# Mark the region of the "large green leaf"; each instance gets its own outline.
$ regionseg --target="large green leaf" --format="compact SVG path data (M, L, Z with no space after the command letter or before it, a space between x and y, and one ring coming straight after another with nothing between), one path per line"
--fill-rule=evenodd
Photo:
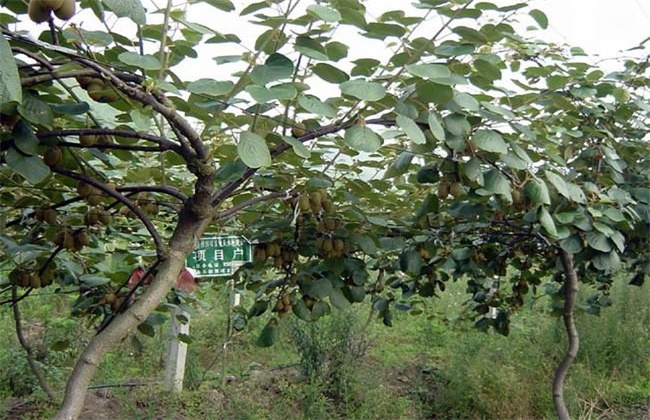
M349 80L350 76L346 73L338 68L326 63L318 63L310 68L317 76L328 82L333 83L339 84Z
M221 10L228 12L232 11L236 8L230 0L202 0L205 2Z
M507 153L507 145L500 134L493 130L478 130L474 135L474 141L479 149L489 152L503 154Z
M215 96L219 96L224 95L228 93L233 89L234 83L230 81L218 81L211 79L204 78L188 83L187 90L192 93L208 95Z
M422 258L419 252L413 249L410 249L403 252L400 256L400 269L405 272L414 276L418 276L421 274L423 262Z
M431 132L436 139L443 141L445 140L445 132L439 117L435 112L432 111L428 113L428 122Z
M250 74L251 80L257 84L263 86L270 82L288 78L292 76L294 69L293 63L290 59L283 55L278 53L274 53L269 56L263 65L259 65L254 67Z
M461 92L455 94L453 100L460 107L470 111L479 111L479 102L470 94Z
M297 155L305 159L310 157L311 153L303 143L292 137L286 136L281 136L282 140L288 144L292 146L293 152Z
M337 113L334 107L327 103L321 101L314 96L310 95L300 95L298 98L298 104L306 110L315 114L328 118L332 118L336 117Z
M5 153L5 160L8 166L32 184L36 185L46 179L50 175L50 170L48 166L44 164L40 157L36 156L27 156L12 147Z
M362 100L373 101L377 101L383 98L387 94L384 88L381 84L374 82L370 82L363 80L351 80L345 82L340 85L340 89L343 94L350 95Z
M542 204L551 205L550 196L547 185L541 180L537 179L533 179L526 184L524 188L525 195L533 204L538 205Z
M553 237L557 237L558 233L553 219L546 207L541 206L539 211L538 218L539 216L539 221L541 225L548 234Z
M407 71L413 75L416 76L434 81L437 79L443 79L451 76L451 72L447 66L440 64L412 64L406 66Z
M270 347L277 341L279 337L279 333L278 320L274 317L272 317L265 326L262 330L256 341L256 345L260 347Z
M271 155L265 140L260 136L251 132L246 131L241 133L239 142L237 148L238 153L243 162L248 166L252 168L257 168L272 165L272 160Z
M159 70L161 66L160 61L155 56L146 54L142 55L134 52L124 52L118 55L118 59L125 64L140 68L147 70Z
M0 35L0 106L10 102L22 102L22 91L20 79L17 68L16 62L14 58L9 44L3 35Z
M341 14L336 10L326 6L322 5L314 4L316 5L311 5L307 7L307 12L316 16L326 22L337 22L341 20Z
M26 155L36 155L38 151L39 139L34 134L32 129L29 124L22 120L19 120L14 127L12 131L14 146L21 152Z
M415 121L412 120L412 119L402 115L398 115L396 119L397 124L414 143L419 144L426 144L426 139L424 134Z
M533 18L542 29L547 29L548 25L548 19L545 13L540 10L536 9L532 9L534 10L529 11L529 15Z
M141 0L131 0L127 1L121 0L103 0L104 5L119 17L126 17L130 19L135 23L141 25L146 25L146 13L144 8L142 5Z
M562 177L553 172L546 170L544 172L546 177L560 194L566 198L571 200L571 195L568 188L566 183Z
M356 125L346 130L344 140L352 149L371 153L376 151L382 146L382 139L372 130L364 125Z
M609 240L604 234L597 232L592 231L590 232L586 232L585 237L588 244L591 248L606 253L612 251L612 245Z

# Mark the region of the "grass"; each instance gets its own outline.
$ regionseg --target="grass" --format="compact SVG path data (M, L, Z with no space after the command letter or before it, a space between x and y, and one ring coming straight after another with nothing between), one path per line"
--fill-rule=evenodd
M230 337L224 366L223 353L226 321L221 290L205 290L190 326L192 339L186 376L186 391L177 396L164 391L159 383L165 356L165 339L169 326L163 323L155 338L143 337L140 350L127 340L107 356L95 379L94 384L144 382L151 385L134 388L110 388L92 393L96 418L157 418L300 419L348 418L353 419L426 419L494 419L553 418L549 381L566 345L559 319L543 315L544 302L537 302L514 317L509 337L478 332L462 319L462 285L456 284L440 299L424 302L426 316L395 313L393 329L374 322L366 325L369 307L361 304L345 312L338 311L314 325L288 317L281 320L281 340L268 350L253 345L265 322L265 317L252 319L245 330ZM575 418L636 419L650 407L650 287L634 288L619 282L610 293L615 304L598 315L578 314L578 326L581 336L581 350L567 382L567 402ZM55 389L61 389L79 350L93 332L78 320L66 317L66 297L31 298L21 303L28 337L37 352L39 362ZM0 386L0 417L6 417L7 410L24 401L23 418L42 418L52 414L54 408L43 402L43 395L26 367L24 356L16 341L9 308L0 308L0 368L4 373ZM232 380L222 388L223 371ZM73 345L64 348L66 340Z

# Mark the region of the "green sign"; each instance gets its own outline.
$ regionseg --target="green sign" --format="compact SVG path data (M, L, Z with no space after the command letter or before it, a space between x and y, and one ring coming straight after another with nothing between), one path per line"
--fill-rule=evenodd
M191 269L194 277L224 277L231 276L239 266L252 261L252 246L248 240L243 236L223 235L207 235L200 238L197 248L186 258L186 266Z

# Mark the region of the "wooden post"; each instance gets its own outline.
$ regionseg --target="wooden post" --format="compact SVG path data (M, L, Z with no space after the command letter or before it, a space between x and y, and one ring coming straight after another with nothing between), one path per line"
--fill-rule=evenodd
M178 340L178 334L189 335L190 317L190 313L179 308L175 308L171 310L172 315L171 326L171 335L169 341L165 370L164 384L166 389L173 392L181 392L183 389L183 385L187 353L187 343ZM179 317L185 318L187 322L180 322Z

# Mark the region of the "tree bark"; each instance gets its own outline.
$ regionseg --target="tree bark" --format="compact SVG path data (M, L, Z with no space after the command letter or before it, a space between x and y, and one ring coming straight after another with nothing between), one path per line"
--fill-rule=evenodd
M39 384L50 400L55 401L56 399L55 395L43 374L36 364L33 356L33 352L31 347L23 335L21 316L18 305L16 288L15 284L12 288L13 310L15 325L15 329L17 337L26 354L26 358L30 369L37 379Z
M82 411L88 387L98 368L101 360L110 347L127 337L152 313L172 288L180 271L184 267L187 254L192 251L196 242L207 227L211 219L209 211L196 211L195 207L197 203L190 199L179 216L179 221L174 234L170 242L170 250L166 255L153 282L131 307L117 317L102 331L93 337L80 356L68 380L62 405L53 419L58 420L73 420L78 418Z
M564 305L563 320L568 342L568 346L563 359L556 369L552 386L553 399L554 407L559 420L570 420L570 415L564 399L564 383L570 367L577 355L579 348L579 337L575 322L574 313L578 290L578 279L572 255L560 249L560 257L565 277L564 286L564 296L565 300Z

